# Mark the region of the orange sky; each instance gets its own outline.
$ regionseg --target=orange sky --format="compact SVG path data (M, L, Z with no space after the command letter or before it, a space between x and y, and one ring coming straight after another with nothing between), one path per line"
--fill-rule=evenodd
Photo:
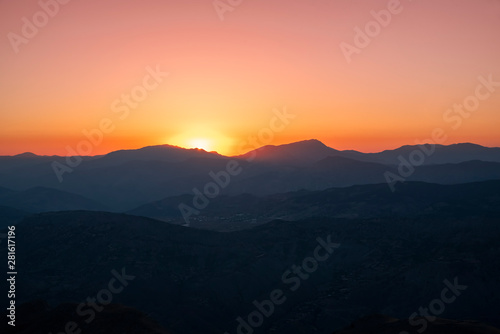
M401 0L399 13L391 15L391 22L348 62L340 47L342 42L354 45L355 26L363 28L374 19L370 11L387 10L389 1L369 0L244 0L220 20L211 0L106 0L73 0L59 6L58 11L44 23L39 1L18 1L0 1L0 87L0 154L7 155L29 151L39 154L66 154L66 146L75 147L85 139L82 131L98 128L103 119L109 119L111 131L104 133L101 142L93 146L90 154L101 154L118 149L161 144L200 146L226 154L242 153L238 146L250 136L254 136L267 127L274 116L273 109L285 108L296 117L268 143L277 144L315 138L334 148L379 151L430 138L433 128L444 128L449 138L447 143L473 142L487 146L500 146L500 87L496 88L456 130L442 118L446 110L475 93L479 76L491 76L500 83L500 0ZM122 113L113 112L112 103L141 85L149 69L157 68L170 74L124 117ZM11 42L13 34L23 37L23 17L33 24L34 16L40 24L37 33L16 46ZM54 10L54 0L41 0Z

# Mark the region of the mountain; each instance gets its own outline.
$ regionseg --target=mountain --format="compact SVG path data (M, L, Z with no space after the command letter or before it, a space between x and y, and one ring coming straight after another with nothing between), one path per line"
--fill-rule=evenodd
M247 193L262 196L300 190L322 190L333 187L346 187L355 185L387 183L386 173L389 172L400 176L400 167L393 165L384 165L379 163L365 162L343 157L336 156L325 158L307 166L269 165L262 163L256 163L240 162L243 169L241 174L231 180L230 185L225 189L225 193L233 195ZM500 179L500 163L477 161L470 161L457 164L435 165L427 165L413 168L413 173L402 180L407 181L447 184L457 184ZM211 179L207 177L205 182L194 184L198 187L203 187ZM389 185L386 189L390 191Z
M21 210L32 212L45 212L52 211L75 210L89 210L100 211L108 209L107 207L93 200L91 200L82 196L54 189L42 187L34 187L29 189L0 195L0 204Z
M16 225L16 262L19 273L16 283L16 301L19 305L39 299L53 305L70 302L79 303L100 293L117 272L128 279L126 287L118 294L113 294L113 302L140 310L174 333L237 333L238 317L248 320L248 315L256 310L255 304L269 299L271 292L280 289L287 301L274 306L273 314L264 321L258 331L282 334L293 332L327 334L345 327L360 317L380 313L403 319L442 295L446 280L466 287L441 316L452 319L473 319L498 327L500 259L498 215L490 217L444 218L437 216L396 218L350 219L314 218L295 221L278 220L244 231L225 233L185 228L141 217L99 212L76 211L37 214ZM288 272L294 265L305 266L318 246L322 256L330 254L302 279ZM5 281L0 288L7 289Z
M406 180L415 181L419 181L444 184L453 184L500 179L500 163L474 160L476 161L468 161L454 164L450 163L438 165L428 165L416 167L414 173Z
M261 162L276 163L296 165L307 165L325 158L329 156L334 156L340 152L325 145L317 140L313 139L277 146L269 145L258 148L247 153L236 157L238 159L252 159L252 161Z
M402 182L396 184L393 193L385 181L385 173L401 174L400 157L414 161L416 147L403 147L396 151L368 154L352 151L337 151L313 140L282 146L264 147L250 163L244 157L227 157L201 150L188 150L167 146L113 152L106 156L88 157L65 173L63 182L59 182L51 166L54 161L65 165L67 157L42 157L26 154L15 157L0 157L0 236L5 241L6 224L16 224L16 279L16 302L18 307L19 333L61 332L69 319L82 320L76 309L84 301L112 302L84 332L166 333L160 326L172 333L212 334L229 333L307 333L330 334L334 331L357 333L409 330L406 320L424 306L441 318L479 321L486 326L468 322L438 319L429 326L429 334L439 330L454 333L491 333L489 326L500 326L500 248L499 244L500 186L500 163L495 161L496 149L481 148L474 145L438 146L422 166L414 166ZM176 226L184 223L178 206L182 203L193 205L193 193L204 192L210 187L212 191L208 204L192 217L190 228ZM446 287L455 297L442 312L433 312ZM237 166L241 172L229 175L230 165ZM100 210L125 210L127 214L104 212ZM2 280L0 290L8 291L7 280ZM390 317L372 318L372 314L386 314ZM124 289L115 289L118 281Z
M241 155L234 157L238 159L249 159L253 161L277 164L283 164L295 166L305 166L310 165L330 157L341 157L366 162L375 162L384 163L384 160L372 155L352 150L348 150L340 151L327 146L318 140L312 139L281 145L269 145L261 147Z
M41 156L31 153L24 153L19 155L11 156L0 156L0 173L10 173L18 171L26 170L37 171L43 171L45 167L50 168L50 164L54 161L57 161L63 163L65 162L65 156ZM95 160L101 158L101 156L82 156L82 161L90 161Z
M337 151L315 140L311 140L280 146L266 146L257 151L254 161L244 160L248 155L232 158L201 150L189 150L166 145L147 147L142 149L117 151L101 157L87 157L77 166L67 167L65 157L0 157L0 187L6 187L19 191L34 187L44 187L75 194L103 204L115 211L128 211L140 205L166 197L193 193L193 189L201 189L214 180L210 173L223 173L227 168L228 163L237 163L242 173L232 176L227 187L220 189L220 194L235 195L247 193L260 196L302 190L321 190L333 187L343 187L361 184L376 184L386 182L386 171L398 176L400 167L397 158L391 159L404 153L408 161L412 160L414 147L407 147L391 153L368 154L352 151ZM429 164L416 167L406 180L445 184L455 184L500 179L500 163L492 161L469 160L461 163ZM478 158L472 152L491 152L491 160L495 160L496 149L483 148L479 146L465 144L435 148L436 152L453 151L440 160L456 160L463 148L461 159ZM51 163L55 161L68 168L59 181ZM437 158L438 152L428 158ZM15 161L21 164L12 168Z
M5 228L10 225L14 225L16 224L24 218L28 216L32 213L16 209L17 208L7 207L9 206L0 205L0 218L1 216L0 225L0 229Z
M221 231L231 231L250 228L277 219L297 220L318 217L347 218L352 219L383 218L424 217L459 218L481 216L494 217L500 215L500 180L453 185L442 185L417 182L408 182L398 185L394 193L389 191L386 184L360 185L341 188L331 188L320 191L299 191L260 197L248 194L229 196L221 195L211 200L206 208L189 217L191 227ZM126 213L157 219L171 223L181 225L186 224L179 208L180 203L192 205L193 196L183 195L168 198L143 205Z
M156 146L150 146L138 149L130 150L121 150L112 152L101 157L90 165L91 168L99 168L103 167L116 166L133 161L160 161L172 163L176 163L197 158L210 158L214 159L222 157L222 156L215 152L207 152L201 149L186 149L175 146L167 145L158 145Z
M33 187L44 187L73 193L100 202L116 210L124 210L155 199L188 191L192 189L192 184L198 180L203 183L211 165L216 170L225 168L228 158L201 150L189 150L168 146L158 146L136 150L118 151L93 159L84 159L78 166L68 167L66 157L38 157L35 163L23 164L24 159L18 162L22 165L1 172L2 160L0 156L0 185L17 190L21 190ZM64 174L60 183L52 166L54 161L70 169ZM7 165L13 160L17 161L17 157L4 157Z
M424 150L420 145L406 145L394 150L388 150L377 153L368 153L367 156L372 158L379 162L389 164L399 164L398 157L403 156L407 161L412 152L433 152L429 154L425 153L424 165L439 164L455 164L473 160L477 160L491 162L500 162L500 148L491 148L469 143L459 143L461 144L443 145L435 145L434 151L427 143Z
M424 152L425 156L423 164L427 165L436 164L460 163L472 160L477 160L495 162L500 162L500 148L490 148L470 143L466 143L447 145L408 145L392 150L387 150L375 153L364 153L352 150L345 150L341 151L328 147L318 140L312 139L278 146L270 145L253 150L245 154L235 157L245 159L252 158L256 161L262 162L288 164L295 165L306 165L314 163L328 157L337 156L367 162L379 163L389 165L396 165L400 163L399 158L400 156L408 160L410 155L414 152Z
M15 193L15 191L11 189L3 187L0 187L0 199L4 197L9 196Z

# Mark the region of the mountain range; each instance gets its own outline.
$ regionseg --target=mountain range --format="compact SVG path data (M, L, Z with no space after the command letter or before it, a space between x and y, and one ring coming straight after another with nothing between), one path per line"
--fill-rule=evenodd
M407 320L412 314L441 296L446 280L462 286L463 291L442 315L449 319L470 319L499 326L500 291L497 287L500 274L500 258L498 216L453 218L431 217L414 217L361 219L311 218L294 221L276 220L248 230L225 233L181 227L147 218L113 213L82 211L44 213L28 217L16 225L17 269L23 275L18 275L16 283L16 301L19 305L36 300L43 300L54 306L71 301L77 304L97 294L106 287L115 270L131 277L128 285L118 294L113 295L113 302L138 309L157 321L172 333L237 333L238 317L246 318L255 309L254 302L269 299L270 293L278 288L286 294L286 302L276 307L274 312L255 333L311 333L328 334L348 326L358 318L380 313ZM335 251L303 280L287 280L286 272L295 265L302 265L321 243L317 240L335 243ZM7 289L5 281L0 287ZM105 320L106 313L98 317Z
M500 217L500 180L493 180L474 183L451 185L444 185L416 182L407 182L398 186L394 193L386 190L386 184L362 185L339 188L331 188L319 191L300 191L262 196L244 194L232 196L222 195L212 200L209 205L197 215L190 217L191 227L221 231L231 231L254 227L276 219L295 220L317 217L345 218L349 219L421 217L461 218L477 216L479 207L481 216ZM180 195L146 204L127 212L134 215L148 217L179 225L185 224L184 218L178 207L180 203L189 203L193 199L188 195Z
M103 156L83 157L38 156L30 153L0 157L0 245L6 240L7 226L15 225L16 257L16 299L19 323L14 332L24 334L60 333L71 320L81 331L96 333L199 333L352 334L417 332L416 323L426 322L426 333L496 334L500 325L499 261L500 173L500 149L469 144L411 146L375 153L335 150L314 139L280 146L265 146L237 157L224 156L215 152L164 145L112 152ZM83 302L104 297L112 279L128 277L128 282L88 324L77 310ZM456 298L432 319L421 312L423 306L433 310L451 283ZM256 310L268 314L257 328L249 328ZM267 300L275 300L277 290L286 298L271 309ZM387 175L399 177L398 182L388 183ZM0 285L3 292L8 290L6 279ZM181 207L190 209L188 217Z
M225 195L250 194L260 196L303 190L317 191L333 187L344 187L366 184L382 184L387 182L387 172L399 175L400 156L409 162L412 152L422 152L422 146L406 146L393 150L376 153L363 153L355 151L337 151L316 140L309 140L285 145L262 147L241 156L229 157L198 149L186 149L167 145L147 147L135 150L123 150L96 157L83 157L81 163L62 175L60 183L53 167L54 162L67 166L66 157L27 154L0 157L0 186L13 191L27 191L31 188L52 189L53 196L57 196L55 190L60 191L61 203L59 207L54 197L51 201L52 208L39 203L33 207L0 198L0 204L34 212L71 209L91 209L107 208L112 211L128 211L147 203L171 196L193 194L193 188L201 189L212 180L208 173L224 171L229 161L236 161L242 170L240 174L231 178L230 184L219 192ZM457 144L447 146L437 145L432 150L428 144L425 152L433 152L404 180L443 184L455 184L500 179L500 148L488 148L472 144ZM66 203L70 192L73 199L72 204ZM80 208L74 205L81 202Z

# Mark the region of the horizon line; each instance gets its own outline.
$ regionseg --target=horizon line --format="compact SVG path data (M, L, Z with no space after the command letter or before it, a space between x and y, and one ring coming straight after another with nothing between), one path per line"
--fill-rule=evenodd
M338 150L325 144L321 141L317 139L307 139L303 140L276 145L269 144L258 147L241 154L233 155L228 155L222 154L214 150L212 151L208 151L202 148L189 147L185 147L169 144L165 144L149 145L137 148L124 148L110 151L104 154L88 155L77 155L75 156L88 157L102 157L115 152L124 151L135 151L147 148L166 146L186 150L191 150L202 151L208 153L216 154L225 157L234 158L243 156L251 152L267 147L278 147L296 144L306 142L316 141L328 148L336 150L340 152L347 152L345 151L358 152L364 154L375 154L388 151L392 151L406 147L413 147L423 145L433 145L447 147L457 145L473 145L485 148L500 148L496 146L486 146L470 142L461 142L448 144L426 143L409 145L409 144L404 145L391 149L384 149L380 151L372 152L364 152L352 149ZM0 157L19 157L24 155L28 156L45 157L66 157L69 155L45 154L37 154L33 152L27 151L18 154L8 155L0 155Z

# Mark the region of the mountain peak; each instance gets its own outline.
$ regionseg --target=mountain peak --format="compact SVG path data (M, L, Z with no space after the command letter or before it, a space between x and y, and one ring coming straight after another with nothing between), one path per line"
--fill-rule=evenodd
M277 145L266 145L256 149L255 152L256 150L273 149L305 149L315 149L313 148L320 149L325 149L334 150L323 143L320 141L316 139L306 139L308 140L303 140L295 142L285 144Z
M301 165L315 162L338 153L339 151L336 150L327 146L317 139L311 139L307 140L280 145L269 145L258 148L238 157L243 158L249 158L253 156L255 160L277 163L288 163L297 165L297 164Z
M466 143L457 143L449 145L449 147L460 148L477 149L479 149L486 148L486 147L476 144L468 142L464 142Z
M310 147L325 148L332 149L326 145L319 140L317 139L307 139L309 140L305 140L292 143L288 144L289 145L299 146Z
M15 157L35 157L39 156L31 152L26 152L19 154L15 155Z

